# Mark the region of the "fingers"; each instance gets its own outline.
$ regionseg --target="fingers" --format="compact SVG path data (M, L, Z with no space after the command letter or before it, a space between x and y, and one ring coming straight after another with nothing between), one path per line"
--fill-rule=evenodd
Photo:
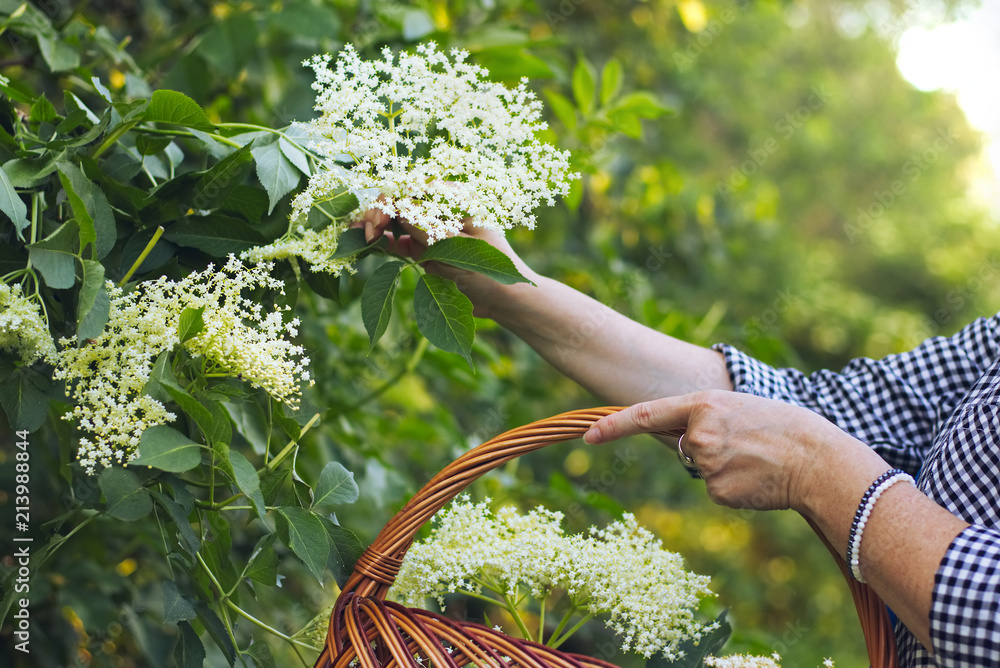
M603 418L594 424L584 435L584 442L591 444L607 442L635 434L684 430L687 426L693 403L691 395L665 398L636 404L619 412Z

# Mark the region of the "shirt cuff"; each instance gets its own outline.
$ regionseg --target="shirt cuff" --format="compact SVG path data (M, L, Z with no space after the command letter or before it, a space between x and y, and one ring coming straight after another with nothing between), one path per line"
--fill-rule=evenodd
M936 573L930 613L930 634L937 663L942 666L975 666L1000 665L1000 531L976 525L965 528L952 542Z

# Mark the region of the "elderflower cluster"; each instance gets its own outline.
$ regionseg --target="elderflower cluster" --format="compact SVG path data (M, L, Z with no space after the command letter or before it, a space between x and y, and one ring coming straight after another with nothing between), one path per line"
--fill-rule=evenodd
M303 349L285 338L297 335L297 319L284 324L280 310L263 313L261 305L242 296L242 291L261 287L280 290L282 282L269 276L267 264L247 268L232 256L220 271L211 265L176 282L164 277L140 284L129 293L109 282L110 304L109 320L101 336L77 348L76 336L59 341L64 348L58 355L55 378L66 380L76 406L65 418L77 421L79 427L93 435L80 438L78 459L87 471L132 460L144 429L174 420L176 416L144 391L157 357L180 344L178 328L181 315L186 309L202 309L203 329L182 345L191 356L204 358L209 373L242 378L292 407L297 407L300 381L310 381Z
M735 654L722 657L709 656L704 659L704 664L712 668L781 668L778 662L781 658L779 654L774 653L769 657Z
M340 53L333 67L331 55L317 56L305 62L315 71L316 108L321 117L303 125L312 139L309 147L325 160L293 202L293 231L277 244L248 252L250 260L276 259L293 253L309 260L315 268L338 273L345 261L328 261L344 224L334 224L316 233L304 228L310 211L348 192L358 199L358 207L345 218L355 218L373 206L400 217L427 233L430 243L461 231L465 217L478 226L502 230L518 225L535 226L534 209L542 202L553 205L555 195L567 195L570 180L578 176L569 172L568 154L540 141L535 134L547 126L541 119L541 104L523 81L514 89L487 80L487 70L467 62L468 54L456 49L445 55L432 43L416 46L416 54L400 53L397 58L387 47L381 60L363 61L349 44Z
M24 363L29 365L40 359L51 360L56 354L55 345L40 311L38 304L24 297L19 284L9 285L0 282L0 349L16 352Z
M692 612L701 598L711 595L708 577L684 571L681 556L664 550L660 541L640 526L631 514L601 530L593 529L587 534L565 535L561 526L562 514L538 508L523 516L510 506L492 514L487 503L471 504L465 496L435 517L435 526L430 538L410 547L390 595L409 606L422 605L427 597L435 597L442 606L444 593L460 591L481 592L482 582L496 582L507 594L514 595L520 585L539 598L555 588L563 589L581 610L607 617L606 624L622 637L622 648L649 657L660 651L669 659L677 658L679 644L687 637L698 639L710 628L695 622Z

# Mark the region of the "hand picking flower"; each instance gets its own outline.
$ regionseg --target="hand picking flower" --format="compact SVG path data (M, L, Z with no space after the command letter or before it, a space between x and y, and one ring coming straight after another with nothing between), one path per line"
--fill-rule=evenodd
M468 54L456 49L445 55L432 43L416 46L416 54L400 53L397 58L387 47L381 60L363 61L350 44L341 51L333 68L330 55L317 56L306 62L316 73L317 109L322 116L304 125L312 139L309 147L324 159L304 190L294 198L290 233L273 244L246 252L251 261L300 256L316 270L338 273L350 263L347 259L331 260L339 237L351 221L373 206L405 219L427 233L430 243L461 231L465 217L477 226L505 230L518 225L535 226L534 209L543 201L552 206L555 196L568 194L569 181L577 176L569 172L568 154L540 141L535 134L547 126L541 119L541 104L523 81L514 89L488 80L486 69L467 62ZM341 220L327 212L328 202L350 194L357 198L357 207ZM313 209L333 221L317 232L306 225Z
M311 382L303 349L285 338L297 334L297 319L284 323L280 309L263 314L261 304L241 296L243 290L264 287L281 291L283 283L269 276L267 264L248 268L231 256L221 271L210 265L203 271L193 273L177 282L164 278L140 284L129 293L108 282L111 304L108 324L100 337L77 348L76 336L59 340L63 349L56 356L55 378L67 380L75 406L65 418L77 421L80 428L94 434L80 439L78 459L88 472L133 459L144 429L176 419L163 404L144 392L157 356L180 345L193 357L203 357L207 374L241 378L294 408L298 403L300 382ZM184 309L202 309L203 329L182 344L177 328Z
M445 593L462 592L508 608L526 639L530 636L516 604L525 590L540 601L543 619L546 598L555 590L564 591L571 605L545 643L555 648L592 616L606 616L606 624L622 637L622 648L649 657L658 652L670 659L677 658L680 643L686 638L698 639L714 626L695 622L693 611L701 598L714 595L708 588L710 578L684 571L681 556L664 550L661 543L629 514L603 529L592 528L588 534L565 535L561 526L562 514L539 507L523 516L510 506L493 513L486 502L473 504L464 496L436 516L431 537L410 547L390 596L409 606L423 605L427 597L435 597L443 608ZM569 627L576 613L583 618Z

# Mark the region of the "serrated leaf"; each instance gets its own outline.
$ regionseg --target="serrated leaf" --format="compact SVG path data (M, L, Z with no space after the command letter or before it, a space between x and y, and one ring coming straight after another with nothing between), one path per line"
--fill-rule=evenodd
M177 668L203 668L206 653L203 645L198 635L187 621L182 621L177 624L181 635L174 649L173 656Z
M203 317L205 306L198 308L185 308L180 315L178 325L178 333L179 343L183 343L198 335L204 330L205 324Z
M223 652L229 666L233 667L236 656L236 650L225 626L216 613L203 601L198 601L196 605L198 613L198 617L210 635Z
M37 37L39 48L44 59L53 73L75 69L80 63L79 53L71 46L59 38L38 34Z
M152 95L143 115L143 121L150 122L159 122L193 128L207 132L212 132L214 128L204 111L193 99L182 93L170 90L157 90Z
M299 145L283 137L279 137L278 144L285 157L303 174L307 176L311 176L311 171L307 154L304 151Z
M2 167L13 188L32 188L44 182L48 176L56 170L56 165L49 153L31 158L21 158L10 160L4 163ZM10 216L6 208L0 206L0 210ZM25 216L24 224L30 223ZM0 193L0 199L4 195Z
M349 257L358 253L365 249L368 245L365 236L364 230L359 228L351 228L342 233L338 238L337 243L337 249L329 259L341 259Z
M190 200L193 208L199 210L208 210L213 209L225 202L234 189L241 184L251 169L252 153L250 149L250 145L246 145L224 157L209 169L199 173L198 180L194 187L194 195Z
M603 69L601 77L600 103L603 107L620 93L623 82L623 69L620 61L616 58L611 58L606 63Z
M286 158L280 147L280 142L275 142L262 146L253 148L251 152L256 163L256 170L258 178L268 193L269 201L268 214L272 212L276 204L289 192L298 185L301 176L299 172L288 158Z
M189 470L199 465L201 461L201 446L194 442L178 431L166 425L156 425L145 430L140 440L137 457L130 462L128 466L146 466L172 472L181 472Z
M327 532L330 543L330 557L328 561L328 567L333 572L338 585L344 586L364 548L360 540L355 534L325 518L320 518Z
M107 197L99 187L87 178L76 165L66 162L56 162L62 184L72 208L74 214L80 225L80 233L81 251L88 243L93 243L97 259L103 258L113 247L117 239L116 221Z
M15 369L12 374L0 382L0 402L6 414L11 430L35 431L44 423L48 415L49 399L52 379L26 366L22 366Z
M162 387L173 401L177 403L181 410L192 418L201 430L206 434L212 430L214 426L214 418L211 412L199 401L180 387L174 386L167 384L163 384Z
M3 169L0 169L0 210L12 221L20 239L24 240L20 232L31 224L27 217L27 208L24 202L16 192L14 186L6 172L6 163Z
M193 556L200 548L201 542L199 537L195 532L188 519L188 513L181 503L156 490L149 490L152 497L165 509L177 528L180 538L180 545L187 552ZM176 486L173 493L178 494ZM193 503L193 499L189 500Z
M257 471L242 454L230 449L229 457L236 483L241 492L246 496L251 503L258 517L263 518L266 511L265 504L260 487L260 481Z
M596 75L593 67L586 59L581 57L577 62L572 73L572 89L577 105L584 117L589 117L594 110L596 89Z
M373 273L364 286L361 297L361 307L362 319L370 340L369 353L387 329L392 312L392 303L396 288L397 278L405 265L400 262L392 261L379 266Z
M608 110L609 115L632 115L650 119L657 118L665 114L672 113L672 109L663 105L653 94L647 91L636 91L623 97Z
M311 512L302 508L294 506L282 506L277 509L276 519L284 524L284 529L287 533L288 539L288 546L307 566L322 584L324 572L330 552L330 543L327 532L319 518Z
M329 462L324 467L315 486L313 508L319 507L349 504L356 502L359 496L359 489L352 472L348 471L340 462Z
M259 545L253 554L244 572L244 576L249 578L253 581L268 586L274 586L277 581L278 558L272 546L273 542L276 537L275 534L269 534Z
M166 623L170 623L185 620L193 619L198 615L191 600L181 595L175 582L169 579L165 579L162 584L163 605L164 609L163 620Z
M77 250L79 246L79 227L74 219L66 222L44 240L27 246L32 264L41 272L47 286L54 289L63 289L72 287L76 280L75 271Z
M253 639L251 644L248 648L246 652L254 661L256 668L277 668L269 646L263 640Z
M110 467L103 470L99 476L98 483L107 501L106 514L115 518L127 521L134 521L145 517L152 509L152 503L149 493L141 484L138 477L134 472L124 468Z
M58 118L58 114L56 109L43 93L38 96L32 105L29 114L29 122L35 125L45 122L50 123L54 123Z
M510 257L484 240L466 237L451 237L437 242L427 248L420 258L420 262L435 261L480 273L500 283L507 285L522 282L530 282L517 269Z
M220 214L197 219L187 219L170 227L163 237L181 246L195 248L215 257L224 257L230 254L235 254L264 243L264 238L244 221L240 219Z
M423 336L440 349L461 355L472 366L472 361L470 355L475 332L472 303L458 289L453 281L436 275L424 274L418 282L414 297L414 312L418 327Z
M140 155L149 156L157 154L163 151L166 147L172 143L172 137L166 137L140 134L135 137L135 146Z
M105 268L101 263L89 260L83 260L83 284L79 294L77 317L78 322L77 335L79 341L85 341L89 339L95 339L101 335L108 320L110 309L110 298L105 281Z

